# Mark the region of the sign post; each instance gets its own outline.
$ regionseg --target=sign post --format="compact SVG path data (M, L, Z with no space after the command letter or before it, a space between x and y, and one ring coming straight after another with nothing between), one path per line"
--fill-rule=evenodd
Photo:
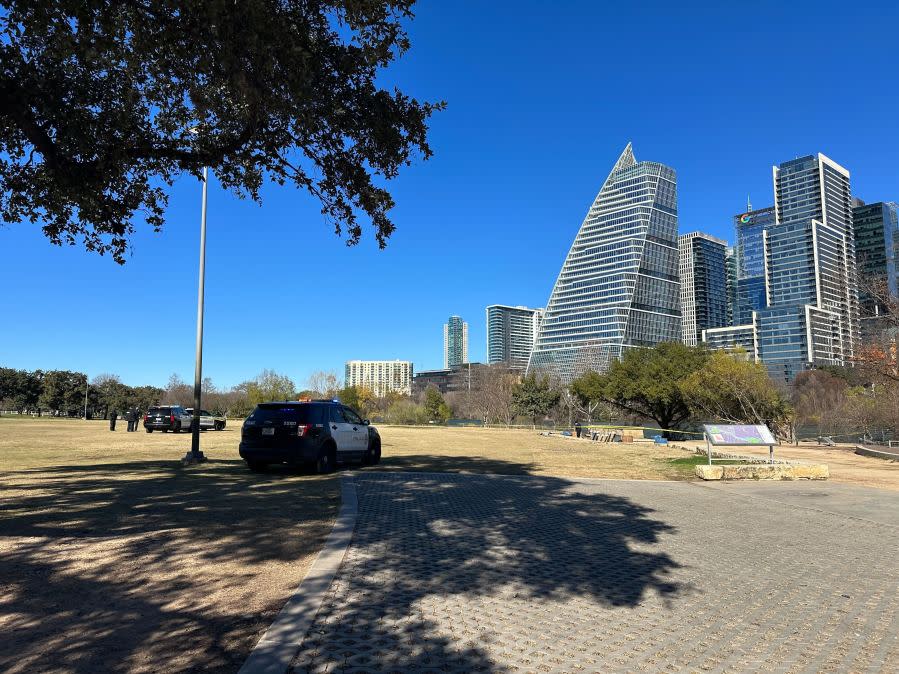
M709 465L712 465L711 446L769 446L769 463L773 463L773 454L776 441L767 425L738 425L716 424L703 424L706 439Z

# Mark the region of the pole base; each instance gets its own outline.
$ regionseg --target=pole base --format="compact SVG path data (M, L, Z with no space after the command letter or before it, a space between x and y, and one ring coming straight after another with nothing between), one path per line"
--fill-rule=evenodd
M208 461L203 452L194 453L189 450L185 455L182 460L182 464L186 466L189 465L194 465Z

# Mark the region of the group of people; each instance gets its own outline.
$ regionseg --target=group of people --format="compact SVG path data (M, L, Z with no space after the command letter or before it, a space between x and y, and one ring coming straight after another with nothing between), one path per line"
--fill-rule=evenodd
M136 407L131 407L123 416L126 420L128 425L127 430L129 432L137 431L141 417L140 412ZM110 423L110 431L115 431L118 417L118 414L116 410L112 410L109 417Z

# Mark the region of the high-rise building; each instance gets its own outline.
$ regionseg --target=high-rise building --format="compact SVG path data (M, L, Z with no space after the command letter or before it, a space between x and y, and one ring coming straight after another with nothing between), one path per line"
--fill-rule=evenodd
M732 320L731 325L745 325L751 322L753 312L766 308L765 285L764 231L776 223L775 208L771 207L754 210L750 207L747 212L734 216L736 243L734 248L736 281Z
M413 366L411 362L398 360L389 361L374 361L353 360L345 362L345 387L355 386L368 388L378 396L382 396L391 391L410 395L413 375Z
M738 299L739 310L733 327L705 331L704 340L711 345L723 348L742 346L765 364L772 376L789 384L798 373L812 365L847 364L854 355L859 333L856 263L849 171L820 153L785 162L773 169L775 200L773 217L764 209L738 216L738 272L743 280L756 279L760 270L764 280L764 304L759 307L760 299L753 285L746 283ZM762 257L758 256L760 238Z
M618 159L588 211L569 251L553 288L528 366L528 371L554 375L565 385L588 369L603 371L628 348L649 347L664 341L679 341L681 332L679 303L676 174L673 169L655 162L636 162L629 143Z
M790 383L799 372L814 364L846 364L853 357L859 333L856 268L849 171L820 153L785 162L773 169L776 222L764 231L767 308L758 312L758 338L760 358L775 377Z
M487 338L487 356L488 364L504 363L515 369L525 369L543 316L543 309L532 309L522 306L491 305L486 308Z
M444 369L460 365L469 361L468 354L468 324L462 320L459 316L451 316L443 327L444 345Z
M737 267L736 250L734 246L727 246L725 253L726 288L727 300L727 309L726 326L733 326L737 307Z
M682 319L682 341L689 346L695 346L701 339L703 330L727 326L727 291L726 258L727 242L716 237L700 232L692 232L678 237L679 253L680 303Z
M894 202L882 202L867 204L860 202L853 209L853 221L858 273L862 289L860 296L861 314L864 318L876 318L884 312L884 307L869 290L870 284L880 286L894 297L899 297L899 208Z

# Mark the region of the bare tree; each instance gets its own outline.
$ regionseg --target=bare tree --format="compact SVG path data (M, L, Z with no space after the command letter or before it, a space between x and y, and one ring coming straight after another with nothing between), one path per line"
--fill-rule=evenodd
M338 376L334 371L316 371L311 374L307 381L307 388L316 394L326 398L333 398L341 388Z

